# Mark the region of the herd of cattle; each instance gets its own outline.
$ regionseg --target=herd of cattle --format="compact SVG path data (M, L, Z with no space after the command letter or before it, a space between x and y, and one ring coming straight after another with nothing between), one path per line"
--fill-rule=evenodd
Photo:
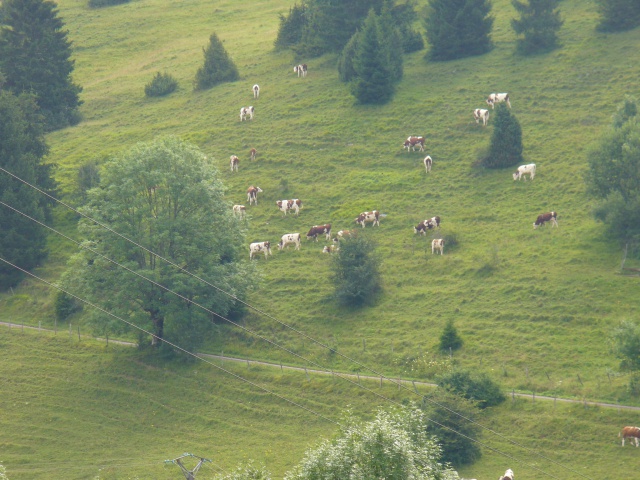
M302 201L297 199L276 200L276 206L286 216L290 210L297 216L302 208ZM312 239L318 242L318 236L324 235L327 241L331 239L331 224L313 225L305 236L308 240ZM366 223L370 223L374 226L380 226L380 211L362 212L353 222L365 228ZM425 136L410 135L401 146L409 152L417 149L421 152L425 151ZM426 235L428 231L440 227L440 216L435 216L421 222L414 227L414 233ZM297 251L301 248L301 233L288 233L282 236L278 244L279 251L289 245L293 245ZM514 181L529 178L533 181L536 171L536 164L520 165L513 175ZM267 241L251 243L249 248L250 258L259 253L264 253L266 259L271 253L271 242ZM505 103L511 109L511 105L508 93L491 93L486 100L487 105L494 108L497 103ZM537 219L533 224L534 229L548 222L557 227L557 213L553 211L538 215ZM340 230L333 240L333 244L324 247L322 251L326 253L333 253L339 250L340 240L346 235L354 235L353 231ZM262 188L251 185L247 191L247 200L249 206L258 204L258 193L262 193ZM489 119L489 109L474 109L473 115L476 122L486 126ZM444 238L433 238L432 243L432 253L444 254ZM253 120L255 110L253 106L240 108L240 120ZM306 64L299 64L292 69L300 77L306 77L308 69ZM232 172L238 172L240 160L238 156L230 155L230 167ZM233 213L244 219L247 208L243 205L233 205ZM433 160L428 154L423 161L426 173L432 172ZM255 84L252 88L254 99L259 99L260 86ZM250 160L255 160L257 152L254 147L250 151Z

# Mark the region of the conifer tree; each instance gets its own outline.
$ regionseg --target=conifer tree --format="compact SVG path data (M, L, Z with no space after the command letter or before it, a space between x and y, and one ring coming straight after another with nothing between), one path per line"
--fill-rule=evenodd
M60 128L79 122L78 108L82 102L78 99L82 88L72 82L71 76L75 63L71 58L71 43L67 38L67 33L57 11L55 3L47 0L6 0L2 6L4 23L0 31L0 67L6 78L6 88L17 94L24 92L34 93L39 107L45 118L48 129Z
M307 23L307 10L305 2L300 5L296 3L290 8L288 17L281 14L279 16L280 23L276 40L274 42L277 49L289 48L299 43L302 37L302 33Z
M500 168L507 167L522 163L523 159L522 153L523 149L521 127L516 117L512 115L510 111L504 103L500 103L495 107L494 122L494 128L491 140L490 148L488 154L482 161L483 166L490 168Z
M214 33L210 36L208 48L203 48L204 58L204 65L197 71L195 79L195 90L209 89L219 83L235 81L240 77L236 66L228 54L217 35Z
M632 29L640 25L640 2L637 0L596 0L599 12L601 17L597 29L601 31L607 31L612 32Z
M391 74L394 82L401 80L403 73L403 53L402 39L391 12L393 4L393 0L386 0L384 4L380 15L378 19L379 27L379 37L382 47L386 52L387 58L387 62L391 70Z
M520 20L512 19L512 27L517 35L524 35L517 40L517 51L522 54L526 55L545 52L555 49L558 45L558 40L557 33L563 24L558 7L560 0L527 0L526 3L518 0L512 0L513 6L520 15Z
M356 31L344 48L338 58L337 66L340 80L344 82L348 82L356 78L357 74L354 67L353 62L357 50L359 37L360 37L360 31Z
M463 340L459 335L452 319L450 319L445 326L441 335L440 338L439 348L441 351L448 352L451 350L456 350L460 348L463 344Z
M489 51L493 46L490 36L493 24L493 17L489 16L492 6L490 0L429 0L429 7L425 22L427 40L431 47L428 58L439 61L448 60L483 54Z
M333 256L332 263L333 276L336 298L345 305L360 306L373 301L376 293L380 288L379 259L375 254L375 245L364 236L358 236L342 240L340 248L337 254Z

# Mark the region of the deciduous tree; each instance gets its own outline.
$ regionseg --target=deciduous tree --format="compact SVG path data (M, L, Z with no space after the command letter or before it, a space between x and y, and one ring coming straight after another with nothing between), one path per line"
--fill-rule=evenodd
M516 10L520 15L520 19L512 19L511 23L514 30L517 35L523 35L517 41L517 51L522 54L526 55L547 52L558 47L558 32L564 22L561 18L558 8L560 0L526 0L526 2L516 0L512 0L512 4Z

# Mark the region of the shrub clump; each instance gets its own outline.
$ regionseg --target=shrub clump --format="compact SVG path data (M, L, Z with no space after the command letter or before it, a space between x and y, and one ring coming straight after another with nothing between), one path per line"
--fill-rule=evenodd
M485 374L472 374L465 370L458 370L441 376L438 381L438 386L443 388L455 394L477 403L478 407L482 409L502 403L506 399L498 385Z
M176 79L167 73L157 72L153 78L145 87L145 95L148 97L158 97L167 95L176 90L178 83Z
M129 3L130 0L89 0L88 5L91 8L99 8L122 4L125 3Z

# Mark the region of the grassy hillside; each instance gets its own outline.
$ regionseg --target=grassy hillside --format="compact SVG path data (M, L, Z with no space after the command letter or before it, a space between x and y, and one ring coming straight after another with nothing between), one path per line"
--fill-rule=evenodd
M392 102L385 106L357 107L344 84L338 82L334 56L303 60L310 66L307 78L297 78L291 68L297 61L290 52L273 52L279 12L287 13L290 3L281 0L168 2L142 0L111 8L88 11L85 0L60 0L59 7L75 49L74 81L84 87L81 124L49 135L50 160L59 165L56 175L66 195L72 192L78 167L159 135L174 134L198 144L223 174L230 203L244 203L246 189L251 183L264 189L259 206L249 208L249 241L276 240L286 232L306 232L312 224L331 222L335 230L352 227L356 214L376 208L385 214L380 227L364 229L379 244L384 290L375 306L356 311L337 307L331 299L329 261L320 242L306 242L300 251L277 252L266 262L259 258L264 281L249 303L343 352L390 375L427 377L430 371L410 372L411 358L431 358L446 320L453 317L466 345L454 358L459 364L488 372L506 389L640 404L628 394L606 340L610 328L622 319L638 317L638 279L618 275L622 252L592 218L582 178L587 147L605 130L616 106L626 94L638 95L640 30L614 35L595 33L596 13L592 2L565 0L561 6L565 23L561 32L562 50L528 59L514 56L515 40L508 21L515 15L508 0L494 0L496 49L480 57L437 64L425 63L422 51L405 57L405 75ZM509 92L514 112L522 126L526 161L538 164L534 182L513 182L510 170L484 171L473 166L479 151L488 145L492 129L475 125L472 115L490 92ZM583 452L598 435L585 426L582 448L576 448L561 422L601 424L608 432L596 441L607 444L624 421L611 413L566 409L530 437L550 451ZM53 323L52 294L43 286L27 280L16 291L0 295L0 320ZM202 49L215 30L240 69L241 81L193 93L192 80L203 59ZM268 318L249 312L243 323L311 360L335 369L358 370L352 364L311 344ZM207 351L301 363L245 333L221 324ZM129 459L131 446L153 444L137 414L128 423L145 438L121 440L116 427L105 435L110 443L93 446L83 438L50 454L86 462L85 451L109 450ZM298 413L276 424L299 425L272 448L276 471L298 459L310 419ZM459 243L442 257L429 254L430 238L417 238L411 227L433 214L442 217L442 234L455 234ZM230 431L225 467L234 464L241 444L261 443L255 433L281 430L265 418L255 432ZM165 99L145 99L144 86L160 70L177 77L180 90ZM50 260L39 272L52 280L58 277L73 246L52 235ZM428 152L434 159L433 171L426 176L419 153L402 152L401 143L410 134L426 135ZM274 202L283 198L301 198L305 205L299 216L282 217ZM539 212L559 211L559 228L533 230L532 224ZM160 443L144 449L164 458L176 443L167 430ZM502 461L487 453L476 471L494 475ZM75 235L73 215L59 209L56 227ZM531 410L531 420L522 420L523 441L544 425ZM239 108L250 104L257 108L254 122L239 122ZM37 462L26 439L10 452L25 450L24 462ZM232 153L241 156L240 173L230 173L227 159ZM495 425L521 424L515 419L502 410ZM199 422L173 424L186 436ZM261 99L253 100L250 86L260 83ZM258 160L252 164L247 157L250 147L258 148ZM333 398L316 401L344 405L351 399ZM224 413L210 417L223 422L237 415ZM70 428L95 437L99 429ZM223 402L231 403L235 397L230 391ZM333 430L317 426L317 435ZM596 478L607 478L604 467ZM41 445L55 443L52 436Z

